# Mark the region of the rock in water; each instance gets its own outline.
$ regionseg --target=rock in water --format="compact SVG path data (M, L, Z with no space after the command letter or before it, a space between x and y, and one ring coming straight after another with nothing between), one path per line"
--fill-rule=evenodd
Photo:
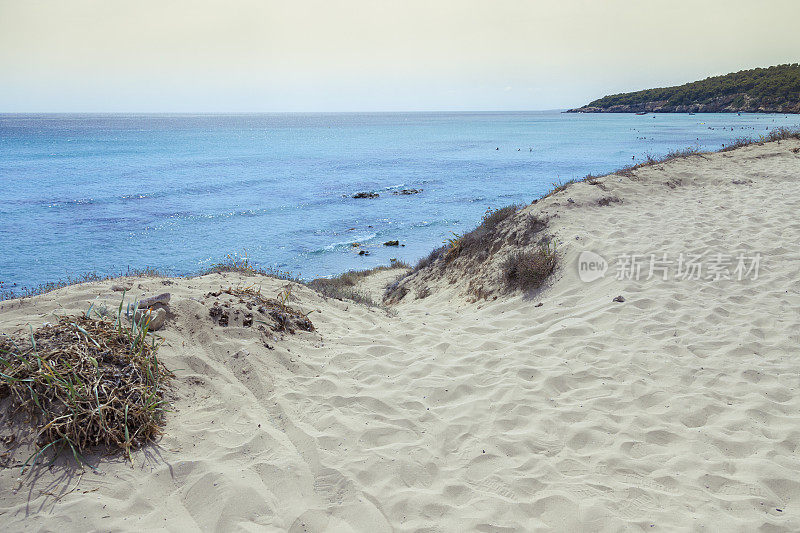
M374 192L359 192L353 195L352 194L352 198L359 199L365 198L370 199L379 197L379 194Z
M392 241L387 241L384 243L384 246L399 246L399 241L397 240L390 240Z

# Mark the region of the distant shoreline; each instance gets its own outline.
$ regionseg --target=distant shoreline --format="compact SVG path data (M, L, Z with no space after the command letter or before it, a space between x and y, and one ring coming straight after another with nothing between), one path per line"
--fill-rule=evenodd
M693 111L682 109L636 109L631 106L624 106L631 109L624 109L589 107L576 108L563 111L563 113L574 113L597 114L603 113L632 114L642 113L649 114L653 113L672 114L715 114L719 113L736 114L746 113L767 114L781 114L786 115L791 114L795 115L800 114L800 109L794 110L778 110L770 109L748 110L733 110L727 109L701 110Z
M566 112L601 113L656 113L769 113L800 114L800 64L784 64L765 68L757 68L711 77L677 86L648 89L604 96L579 108L571 109Z

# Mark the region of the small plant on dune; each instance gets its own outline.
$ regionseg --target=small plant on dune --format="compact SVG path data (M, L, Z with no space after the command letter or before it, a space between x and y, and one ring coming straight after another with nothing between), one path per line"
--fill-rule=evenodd
M267 276L288 281L300 282L299 277L289 271L285 271L269 268L258 267L251 262L245 249L243 256L237 253L229 254L221 261L212 265L199 274L202 275L217 273L235 272L247 275L260 275Z
M753 138L742 136L744 137L739 137L735 139L731 144L723 145L722 152L725 152L737 149L754 143Z
M800 128L777 127L773 129L766 135L761 137L762 142L769 142L790 139L800 139Z
M471 231L464 234L457 234L451 231L451 237L447 238L442 246L430 252L427 256L420 259L414 268L386 288L383 298L384 302L393 303L402 300L409 290L405 285L404 280L416 273L433 265L443 258L443 265L448 265L453 261L462 257L465 261L466 268L473 270L481 265L500 249L508 238L508 226L503 227L503 223L520 213L521 205L510 205L499 209L489 208L485 212L479 225ZM525 236L527 237L539 231L545 227L545 223L539 225L539 221L534 217L531 224L526 224Z
M446 246L442 246L433 250L426 256L420 259L414 267L411 273L415 273L422 269L426 268L435 262L446 253Z
M34 330L24 339L6 336L0 340L0 395L10 395L14 406L29 415L38 425L36 439L39 449L24 462L23 469L34 465L47 450L61 451L68 448L77 461L85 462L82 455L88 448L100 445L121 449L131 459L130 451L160 435L166 404L164 397L166 383L171 375L157 358L157 345L153 337L148 337L148 325L145 319L128 327L122 324L122 302L115 321L91 318L91 309L81 316L61 318L57 323Z
M444 242L446 246L445 259L449 261L457 257L462 248L463 240L463 235L451 232L451 237L446 238Z
M800 139L800 128L795 128L780 127L772 129L767 135L760 134L758 138L746 137L740 137L736 139L729 145L724 145L721 151L725 152L749 145L791 139Z
M406 269L410 269L411 267L408 263L402 260L400 260L396 258L390 258L390 268Z
M544 199L548 197L563 191L570 187L572 185L582 180L578 179L571 179L564 181L557 181L552 183L553 188L542 196L540 199Z
M554 243L541 243L535 250L515 252L502 264L502 274L506 287L510 289L533 290L541 286L555 268L557 261L557 256Z
M488 208L482 217L481 223L473 230L464 234L451 233L452 237L446 239L444 256L447 263L467 252L472 252L482 256L488 253L489 246L497 232L500 224L516 214L521 208L517 205L511 205L498 209Z
M518 212L521 206L517 205L509 205L502 208L495 209L490 207L487 209L482 218L480 226L482 226L490 230L495 228L499 224L511 216Z
M162 271L152 267L136 268L128 267L126 271L115 274L102 275L95 272L90 272L77 275L71 275L64 278L30 287L24 286L20 288L10 287L5 283L0 280L0 301L18 298L24 298L33 297L66 287L84 283L104 281L110 280L121 277L164 277L167 275Z
M276 298L280 306L284 310L288 308L288 304L291 298L292 294L292 290L290 286L287 286L281 291L277 294Z

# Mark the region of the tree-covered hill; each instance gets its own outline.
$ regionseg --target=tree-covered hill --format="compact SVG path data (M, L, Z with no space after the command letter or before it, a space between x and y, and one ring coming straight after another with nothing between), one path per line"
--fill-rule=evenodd
M748 70L712 77L678 86L652 89L606 96L579 108L568 110L572 112L759 112L800 113L800 64L795 63Z

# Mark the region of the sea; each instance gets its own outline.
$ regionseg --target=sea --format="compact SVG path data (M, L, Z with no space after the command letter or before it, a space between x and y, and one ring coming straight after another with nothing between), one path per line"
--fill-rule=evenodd
M413 263L453 235L475 228L487 209L531 202L558 183L590 174L600 175L681 148L716 150L738 138L763 136L776 127L799 127L800 116L767 114L569 114L554 110L542 112L261 114L0 114L0 286L16 292L58 279L77 277L85 273L112 274L150 267L172 275L194 274L230 257L247 257L251 264L309 279L387 264L393 259ZM378 193L374 198L352 198L358 192ZM422 190L417 194L394 194L406 189ZM396 240L402 245L385 247L384 242Z

